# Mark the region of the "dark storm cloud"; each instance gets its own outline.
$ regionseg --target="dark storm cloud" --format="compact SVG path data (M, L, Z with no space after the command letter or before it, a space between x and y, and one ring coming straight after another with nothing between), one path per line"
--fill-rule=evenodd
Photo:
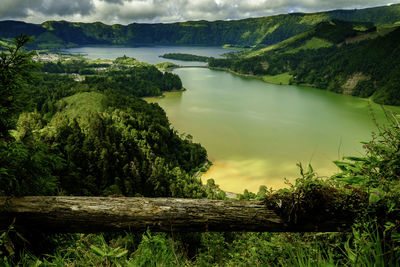
M207 19L205 20L213 20L240 19L250 17L256 17L272 15L293 12L311 12L344 8L350 9L355 8L362 8L400 2L400 0L294 0L124 0L115 5L115 0L94 0L98 3L97 8L102 16L97 17L100 21L103 18L107 17L108 22L119 23L129 23L137 21L144 22L166 22Z
M59 1L49 0L1 0L0 13L0 18L13 18L15 17L19 18L23 18L35 13L47 16L57 15L62 16L74 15L75 14L86 15L90 13L95 7L92 0L69 0L65 1L63 0Z
M0 19L21 19L32 22L40 22L53 19L61 19L86 22L101 21L108 24L117 23L126 24L134 22L166 22L207 19L212 20L241 19L241 18L265 16L293 12L311 12L336 9L346 9L361 8L398 3L400 0L278 0L0 0Z
M50 14L65 15L78 14L85 15L90 13L90 12L94 7L92 0L78 0L58 1L44 1L40 1L42 6L38 6L35 10L41 12L44 14Z

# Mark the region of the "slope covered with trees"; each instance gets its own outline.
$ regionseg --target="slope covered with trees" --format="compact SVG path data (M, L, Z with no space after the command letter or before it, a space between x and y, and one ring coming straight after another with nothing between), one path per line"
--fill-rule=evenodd
M350 94L362 97L371 97L375 102L390 105L400 105L400 93L398 76L400 63L400 28L395 27L387 28L377 28L367 23L356 23L333 20L329 22L322 22L311 30L277 44L227 59L214 59L208 62L211 67L226 68L238 73L255 75L260 77L284 74L290 75L290 84L305 84L340 93Z
M162 91L181 89L182 85L178 76L170 73L162 73L149 64L141 64L134 60L135 66L120 64L114 66L115 70L88 75L85 80L80 82L65 74L56 74L59 70L63 73L73 65L79 70L94 70L89 63L81 62L58 63L56 68L49 63L37 67L37 73L31 78L24 73L33 65L29 60L29 56L19 49L28 39L18 39L17 46L10 54L2 54L2 64L1 89L4 94L12 94L1 103L2 121L0 191L2 195L71 194L82 195L111 195L184 196L203 195L200 180L192 176L207 160L206 150L198 144L192 143L190 137L179 136L169 123L164 111L157 105L147 103L135 96L147 96L160 95ZM120 62L123 58L114 62Z

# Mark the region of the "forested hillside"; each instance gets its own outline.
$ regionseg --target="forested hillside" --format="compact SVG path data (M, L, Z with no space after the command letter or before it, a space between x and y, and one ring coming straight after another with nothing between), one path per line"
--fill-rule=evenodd
M162 73L153 66L124 57L116 59L112 64L95 64L81 60L33 65L26 60L22 66L14 66L11 58L3 62L3 96L10 95L11 102L2 103L2 112L1 167L0 194L5 195L71 194L76 195L110 195L115 194L129 196L141 195L148 196L200 196L204 195L200 180L192 175L207 162L206 150L198 144L192 143L190 137L179 136L172 128L164 112L158 105L148 104L135 96L151 96L160 95L162 91L183 89L179 76L166 72ZM26 71L33 68L34 74L16 76L16 67ZM13 56L17 58L24 55L17 46ZM80 73L85 76L81 82L73 79ZM11 90L4 82L11 82L16 88ZM107 67L99 70L102 65ZM75 72L74 76L67 74ZM25 39L18 42L24 43Z
M275 76L285 74L287 78L285 82L295 84L303 84L340 93L363 97L371 97L375 102L390 105L400 105L399 73L400 59L400 27L377 28L367 23L356 23L333 20L328 22L321 22L310 30L277 44L227 59L215 59L209 62L210 67L226 68L238 73L256 75L267 80Z
M237 46L262 46L274 44L306 31L321 22L336 19L349 21L372 22L378 25L392 25L400 22L400 5L387 6L357 10L340 10L307 14L296 13L258 18L254 18L232 21L193 21L165 24L143 24L135 23L127 25L106 25L99 22L93 23L79 23L63 21L48 21L39 25L13 21L6 21L0 22L0 39L6 41L15 38L18 34L23 33L31 35L37 41L31 44L31 48L56 48L83 45L103 44L118 45L156 44L215 45L229 44Z

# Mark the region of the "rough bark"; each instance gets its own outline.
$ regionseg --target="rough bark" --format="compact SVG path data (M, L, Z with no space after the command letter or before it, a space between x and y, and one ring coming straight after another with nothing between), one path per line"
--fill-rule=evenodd
M323 221L313 222L313 218L306 222L295 224L290 224L286 222L272 210L267 208L264 202L256 201L220 200L198 199L152 198L100 197L67 197L61 196L41 197L37 196L14 198L0 197L0 229L5 229L15 218L15 227L21 231L64 232L82 232L119 231L127 230L136 231L142 231L149 228L153 231L199 232L206 231L246 231L289 232L331 232L347 229L352 222L340 220L331 217Z

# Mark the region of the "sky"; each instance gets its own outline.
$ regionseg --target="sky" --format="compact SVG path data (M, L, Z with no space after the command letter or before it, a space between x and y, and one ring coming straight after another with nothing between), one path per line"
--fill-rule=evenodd
M400 3L400 0L285 0L0 0L0 20L14 19L34 23L41 23L48 20L64 20L80 22L92 22L99 21L108 24L128 24L136 22L143 23L155 23L162 22L166 23L179 21L198 20L230 20L266 16L296 12L312 12L339 9L347 9L362 8Z

